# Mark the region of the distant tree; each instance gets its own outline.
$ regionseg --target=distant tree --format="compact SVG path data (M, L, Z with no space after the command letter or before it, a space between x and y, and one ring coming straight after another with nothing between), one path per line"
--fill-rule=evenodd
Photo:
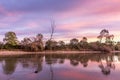
M88 48L88 44L87 39L86 37L83 37L79 44L80 44L80 45L83 49L87 49Z
M100 32L100 34L97 38L101 39L100 40L100 44L101 43L103 38L105 38L105 43L100 45L99 46L100 49L99 50L103 51L110 52L115 49L113 39L114 39L114 35L110 35L108 30L104 29Z
M57 47L57 42L53 40L53 35L55 31L55 27L56 27L54 19L51 19L51 26L50 39L46 41L45 46L46 51L47 50L51 50L55 49L56 45Z
M65 42L64 41L60 41L59 40L58 45L60 49L64 49L65 51L66 47Z
M75 38L74 38L70 40L70 44L75 45L79 43L79 40Z
M25 50L38 51L42 51L44 48L43 42L42 38L43 40L43 35L41 34L37 34L36 37L24 38L21 42L21 43L24 47Z
M43 39L43 35L42 34L38 34L36 37L36 42L35 40L36 46L39 48L37 49L42 51L44 48Z
M98 42L93 42L89 43L89 45L90 49L95 51L99 50L99 48L101 45L101 43L97 41Z
M87 37L83 37L81 41L82 42L87 42Z
M18 44L18 40L16 36L15 32L8 32L5 34L5 38L3 40L5 43L10 45L15 46Z
M65 42L64 41L60 41L57 43L61 46L65 45Z
M109 36L109 31L105 29L103 29L102 31L101 29L100 35L96 38L100 39L100 44L102 41L103 37L105 37Z
M78 49L78 46L79 40L75 38L74 38L70 40L70 44L69 45L70 49Z
M55 26L56 28L55 22L52 18L51 20L51 32L50 39L48 40L52 40L53 39L53 35L55 31Z
M36 37L37 41L40 41L41 42L43 38L43 36L40 32L39 35L38 33Z
M26 37L27 38L24 38L21 42L22 45L27 45L31 43L32 43L31 39Z
M120 42L116 42L118 43L115 45L115 50L120 50Z
M114 35L109 35L107 36L106 37L106 43L108 43L112 44L113 43Z
M31 39L26 37L21 41L21 48L25 50L31 50L30 46L31 47L30 43L31 44L32 43Z
M3 49L4 44L2 43L4 42L0 42L0 49Z
M57 49L57 45L58 43L56 41L52 40L48 40L45 45L45 49L48 50L56 50Z

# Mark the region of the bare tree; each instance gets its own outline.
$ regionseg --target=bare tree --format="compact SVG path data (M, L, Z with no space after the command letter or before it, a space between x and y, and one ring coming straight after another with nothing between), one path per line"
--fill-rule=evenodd
M53 39L53 35L55 31L55 27L56 27L54 19L51 19L51 32L50 39L48 40L52 40Z
M52 45L51 41L52 42L51 40L53 39L53 35L55 31L55 27L56 27L54 19L52 17L51 22L51 33L49 41L50 41L50 46ZM51 80L53 80L53 76L54 76L52 64L50 64L50 68L51 76Z

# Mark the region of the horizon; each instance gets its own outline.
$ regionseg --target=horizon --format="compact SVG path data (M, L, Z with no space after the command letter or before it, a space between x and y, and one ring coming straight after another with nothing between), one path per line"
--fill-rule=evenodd
M120 33L119 34L120 26L120 4L119 6L120 1L118 0L99 0L101 1L95 0L70 0L50 0L52 1L44 0L20 0L22 1L14 0L1 0L0 3L0 19L1 17L0 24L0 41L2 41L5 33L11 31L15 32L18 38L18 40L22 40L25 37L31 37L35 36L39 33L43 34L44 38L44 40L48 39L50 36L50 28L51 24L50 20L52 16L55 21L55 26L56 24L55 32L53 38L58 41L59 40L68 41L73 38L77 38L77 39L81 40L84 36L88 38L88 42L93 42L98 40L97 37L102 29L106 29L109 30L110 34L112 34L115 36L114 41L120 41L119 39Z

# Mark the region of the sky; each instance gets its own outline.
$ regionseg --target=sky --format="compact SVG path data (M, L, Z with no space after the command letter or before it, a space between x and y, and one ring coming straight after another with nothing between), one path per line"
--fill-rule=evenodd
M102 29L108 29L110 33L110 34L114 34L115 36L114 40L119 42L120 38L120 0L0 0L0 41L2 41L4 37L4 34L9 31L12 31L16 33L19 40L21 40L25 37L31 37L35 36L39 33L41 33L44 35L44 39L46 40L49 39L51 30L51 20L52 18L55 22L55 32L53 38L58 41L59 40L68 41L73 38L77 38L77 39L81 40L84 36L88 38L88 41L94 41L98 40L97 37Z

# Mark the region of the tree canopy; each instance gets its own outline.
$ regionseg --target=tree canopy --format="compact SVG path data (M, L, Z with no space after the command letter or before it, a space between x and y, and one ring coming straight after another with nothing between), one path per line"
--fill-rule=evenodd
M18 40L16 35L15 32L9 32L5 33L5 38L2 40L6 43L4 44L8 44L14 46L18 44Z

